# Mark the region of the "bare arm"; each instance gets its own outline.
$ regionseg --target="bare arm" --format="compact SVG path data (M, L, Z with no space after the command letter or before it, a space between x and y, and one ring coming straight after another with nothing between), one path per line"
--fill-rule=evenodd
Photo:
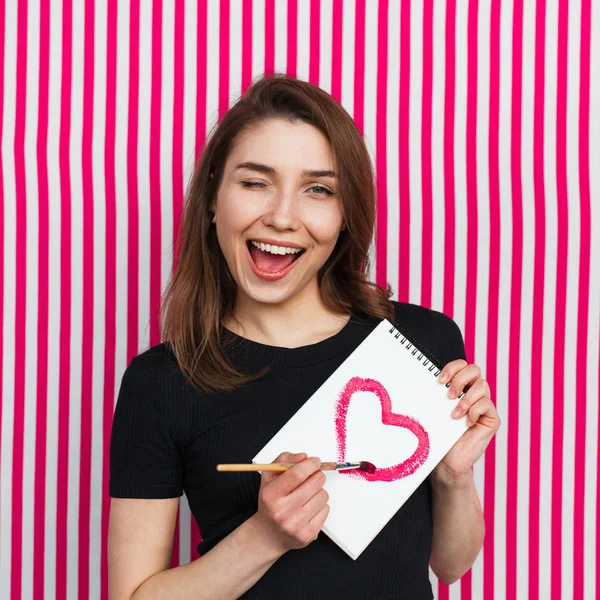
M482 546L485 530L483 514L472 474L461 476L461 478L445 478L434 472L432 476L432 496L433 536L430 566L438 578L445 584L451 584L460 578L473 564Z
M112 499L108 541L109 563L109 600L192 600L221 600L237 598L255 584L274 563L289 549L304 547L316 538L328 513L327 494L322 488L325 477L319 470L320 461L316 459L305 460L306 455L281 455L276 461L301 462L282 475L263 473L258 512L242 524L202 557L186 565L170 569L173 535L177 511L178 498L159 500L127 499Z
M188 564L170 569L173 536L178 498L165 500L112 499L109 533L109 559L111 575L109 579L109 597L113 600L142 600L147 598L175 600L193 598L199 600L206 598L215 599L236 598L252 586L283 553L283 549L275 550L271 541L263 535L251 517L204 556Z

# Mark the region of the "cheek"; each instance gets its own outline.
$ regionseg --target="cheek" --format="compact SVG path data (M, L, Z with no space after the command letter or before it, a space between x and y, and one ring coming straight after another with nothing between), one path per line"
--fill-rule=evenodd
M334 246L338 238L342 224L342 218L341 211L338 207L330 206L308 212L304 219L304 223L312 238L320 245L327 247Z

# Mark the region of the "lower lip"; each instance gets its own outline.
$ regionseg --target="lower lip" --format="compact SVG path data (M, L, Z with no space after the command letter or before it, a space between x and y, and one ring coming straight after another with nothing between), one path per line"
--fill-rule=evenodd
M255 275L259 278L266 281L276 281L281 279L285 277L294 267L301 258L301 257L294 260L289 266L284 269L280 271L274 272L267 272L259 269L255 263L250 253L250 250L246 247L247 256L251 267Z

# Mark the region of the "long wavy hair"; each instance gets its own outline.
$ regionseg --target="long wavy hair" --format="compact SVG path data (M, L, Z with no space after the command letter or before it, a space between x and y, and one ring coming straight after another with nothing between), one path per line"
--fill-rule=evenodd
M338 186L345 226L330 256L317 275L324 305L334 313L360 314L393 320L393 306L389 300L391 293L389 285L385 290L368 280L369 260L368 255L374 231L376 212L376 191L374 173L366 145L353 119L335 99L317 86L280 73L258 77L214 126L198 159L188 188L175 250L179 258L161 301L161 334L188 380L205 393L230 390L265 374L243 373L229 362L221 333L222 320L233 311L236 298L236 285L219 246L210 208L216 196L227 158L237 137L249 128L269 119L285 119L292 123L305 122L317 128L329 142L339 179Z

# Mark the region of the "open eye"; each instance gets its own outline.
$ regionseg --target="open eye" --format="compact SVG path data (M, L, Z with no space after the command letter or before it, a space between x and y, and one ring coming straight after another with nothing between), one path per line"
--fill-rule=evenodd
M332 191L325 187L320 185L315 185L310 188L308 188L313 190L315 189L319 189L323 191L323 192L320 192L318 192L318 195L323 195L323 193L324 192L327 195L330 196L334 194Z

